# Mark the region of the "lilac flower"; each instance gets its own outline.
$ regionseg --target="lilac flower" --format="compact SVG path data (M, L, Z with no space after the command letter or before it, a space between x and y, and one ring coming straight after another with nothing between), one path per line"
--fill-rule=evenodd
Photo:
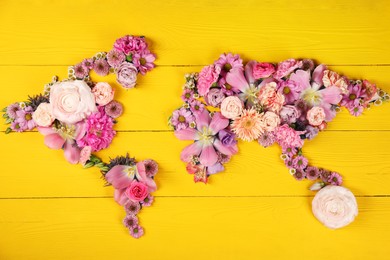
M342 177L340 176L341 175L335 172L333 172L329 175L328 180L328 181L331 185L335 185L340 186L342 183Z
M94 60L91 58L87 59L84 59L82 62L82 66L86 69L84 70L88 70L88 71L92 69L94 64Z
M298 155L300 156L298 156L293 159L293 164L294 168L301 170L302 170L307 167L308 163L307 157L306 159L304 156Z
M305 171L306 173L306 178L309 180L314 180L318 179L319 175L320 175L319 173L319 169L316 167L308 166L310 167L307 167Z
M138 225L136 225L131 227L130 228L130 232L131 236L133 236L135 238L140 238L144 233L144 231L142 227Z
M190 102L190 109L193 114L199 113L203 111L205 107L205 105L198 100L194 100Z
M278 92L284 95L285 97L285 103L288 104L293 104L299 98L301 90L297 83L291 80L286 80L288 81L280 81L278 84Z
M224 171L225 168L224 167L221 163L218 162L212 166L207 167L207 174L210 175L218 173Z
M220 58L214 63L215 65L220 67L221 69L221 73L223 76L227 74L226 73L230 72L231 69L243 69L243 62L239 55L233 55L232 53L229 53L225 54L221 54Z
M308 140L310 140L316 137L319 132L319 129L316 127L310 126L312 125L307 125L305 131L306 129L306 131L305 135Z
M134 215L128 215L124 218L123 223L126 227L130 229L131 228L138 225L138 218Z
M14 103L10 105L7 108L6 112L9 118L14 119L16 119L17 115L16 112L20 110L20 108L19 103Z
M297 154L298 152L298 150L294 147L285 147L283 148L282 149L282 153L285 154L291 158Z
M79 79L83 79L88 75L89 71L86 67L83 66L82 63L77 63L79 64L74 65L73 70L74 68L74 73L76 77L77 78Z
M139 202L135 202L131 200L127 200L129 201L124 205L124 207L128 215L137 215L141 208L140 204Z
M275 137L273 133L274 132L265 132L259 137L258 142L259 144L266 148L267 147L271 146L275 141Z
M195 115L196 123L196 129L189 128L175 131L175 136L181 140L195 140L195 142L183 149L181 156L181 160L188 163L195 156L199 156L199 160L201 164L207 167L212 166L218 162L218 156L217 151L227 155L232 155L238 152L237 145L225 146L218 137L218 133L229 125L229 120L225 118L218 111L211 119L209 111L205 110L202 112Z
M107 61L110 66L115 68L119 66L121 63L125 61L126 57L124 53L115 49L112 49L111 51L107 53Z
M306 175L304 171L300 170L297 169L295 173L293 175L296 180L300 181L304 179L305 179Z
M151 206L154 200L154 197L152 195L148 194L148 196L141 202L142 206L149 207L147 206Z
M14 121L13 123L12 121L11 128L12 130L16 132L22 132L26 130L27 130L27 128L25 124L23 128L22 124L21 126L19 122Z
M232 132L224 129L220 131L219 131L218 135L219 139L224 146L230 146L235 145L237 144L236 135Z
M122 115L123 111L123 107L122 104L114 100L113 100L104 107L105 111L105 113L109 116L113 118L117 118Z
M15 121L20 124L19 125L22 129L27 130L32 130L35 126L36 128L36 124L33 119L32 116L33 111L31 106L29 106L25 108L16 112L16 117Z
M151 178L156 175L156 174L158 171L158 166L157 162L151 159L146 159L148 160L144 160L143 162L145 166L146 176L150 177Z
M133 63L141 74L145 76L146 72L152 70L155 66L154 62L156 58L154 54L149 52L150 51L145 51L140 53L136 53L133 55L133 59L132 61Z
M93 69L94 69L96 73L100 76L106 76L109 72L109 65L105 59L99 59L95 60Z
M181 99L185 102L189 102L189 103L194 100L193 93L194 95L194 91L191 89L186 88L185 90L184 88L182 95L181 94Z
M206 93L205 100L206 104L215 107L219 107L222 102L225 98L225 96L220 88L211 88L207 94Z
M195 119L192 113L188 110L184 108L180 108L180 109L174 111L171 120L171 122L175 130L180 130L188 128L190 123L195 121Z
M289 158L287 158L284 162L287 167L289 168L293 168L294 166L293 159Z

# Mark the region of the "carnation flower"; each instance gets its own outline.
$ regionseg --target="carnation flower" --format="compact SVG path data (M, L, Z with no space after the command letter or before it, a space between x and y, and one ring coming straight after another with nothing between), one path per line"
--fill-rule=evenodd
M85 120L86 126L86 133L84 137L77 141L79 147L91 146L92 151L99 151L106 148L111 144L112 140L116 133L113 129L113 122L112 118L107 115L104 110L104 107L99 107L98 112L92 114Z
M144 233L143 228L141 226L137 225L130 227L130 234L135 238L140 238Z
M177 110L174 111L171 119L171 123L175 130L179 130L183 129L188 128L190 123L195 121L195 119L192 113L188 110L184 108L179 108L181 109Z
M147 51L148 52L135 53L133 56L133 61L132 59L133 64L137 67L138 71L143 75L145 75L147 71L148 71L152 70L155 66L154 62L156 58L155 55Z
M271 111L278 114L280 111L285 101L285 97L276 90L277 86L275 82L270 82L263 86L258 93L258 98L260 105L264 106L267 110Z
M14 119L18 116L17 115L16 112L20 110L20 108L19 103L14 103L10 105L7 108L6 112L9 118Z
M125 219L124 217L123 223L126 227L130 229L131 228L138 225L138 218L134 215L126 215Z
M146 176L150 177L151 178L156 175L156 174L158 171L158 166L157 162L151 159L146 159L148 160L144 160L143 162L145 166Z
M293 59L289 59L282 62L281 62L277 65L277 69L274 75L275 78L282 78L286 76L292 72L296 69L301 67L302 65L302 61L297 61Z
M119 51L121 51L127 55L131 53L137 52L141 52L147 48L147 44L144 37L140 37L127 35L116 40L114 44L114 48Z
M243 110L242 115L234 120L232 124L232 128L233 132L237 135L237 137L245 141L251 141L259 138L262 133L264 133L264 123L262 119L262 115L259 114L255 109L251 108L250 110Z
M95 60L93 69L94 69L96 73L100 76L106 76L109 72L109 65L106 60L102 58L103 59L99 59Z
M198 92L201 96L205 96L208 92L212 85L217 82L221 69L219 66L211 65L204 67L199 74L198 82L197 86L198 88Z
M88 75L89 71L86 67L81 64L83 63L79 63L75 65L74 64L73 70L74 68L74 75L79 79L83 79Z
M79 163L83 165L85 165L88 160L89 160L91 155L92 149L90 146L86 146L82 148L80 152L80 156Z
M111 51L107 53L107 61L110 66L115 68L121 64L121 63L125 61L126 57L123 52L119 51L115 49L112 49Z
M324 70L323 72L323 76L322 80L325 87L335 86L341 89L341 93L345 94L348 92L347 87L348 87L348 83L346 78L341 76L337 73L333 71L328 70Z
M288 147L302 147L304 142L303 141L300 137L300 134L302 134L305 132L297 131L296 131L288 126L289 125L285 124L276 128L275 133L276 141L281 145L282 149L284 149Z
M137 202L131 200L127 200L129 201L124 205L124 207L128 215L137 215L141 208L140 204L141 203Z
M109 116L113 118L117 118L122 115L123 111L123 107L122 104L114 100L113 100L104 107L105 111L105 113Z

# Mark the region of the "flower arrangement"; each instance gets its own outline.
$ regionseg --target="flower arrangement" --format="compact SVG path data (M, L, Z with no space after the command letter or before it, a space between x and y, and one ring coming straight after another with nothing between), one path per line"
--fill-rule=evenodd
M138 73L144 75L154 68L155 55L150 51L144 37L132 36L127 35L116 40L113 49L107 53L99 52L94 57L85 59L81 62L68 68L69 78L59 82L55 76L50 84L45 85L44 93L35 96L29 97L27 101L14 103L3 109L3 117L10 126L6 129L7 134L11 132L22 132L36 128L44 137L44 144L52 149L63 149L66 160L73 164L81 164L85 168L98 167L109 185L115 188L115 200L125 208L127 215L123 222L133 237L137 238L143 235L143 229L138 222L137 213L144 207L150 206L153 201L152 193L157 188L153 178L159 169L156 162L150 159L139 162L127 155L117 157L106 163L93 154L109 147L116 133L114 126L123 111L123 105L114 99L115 91L111 85L105 82L91 82L89 74L93 70L102 77L110 73L115 73L117 77L117 82L127 89L135 87Z
M175 110L169 120L176 137L181 140L195 140L192 144L182 150L181 159L186 165L187 172L194 175L194 181L207 183L209 176L224 170L224 166L238 150L238 140L248 141L256 141L264 148L276 143L282 148L281 158L292 176L297 180L309 179L316 182L311 186L310 190L320 190L326 186L337 187L342 184L342 178L339 173L312 166L302 152L304 141L313 139L319 132L324 130L343 106L354 116L358 116L372 105L380 105L384 101L389 100L389 95L366 80L351 80L329 69L323 64L317 65L310 59L295 60L289 59L276 64L251 60L245 65L239 55L229 54L223 54L213 64L203 67L199 73L187 74L181 98L185 102L179 109ZM335 191L339 197L346 195L349 199L352 193L340 192L340 189L327 188L327 195ZM351 221L341 221L337 224L327 225L333 228L338 228ZM314 198L313 205L321 204L321 199ZM321 205L313 207L313 212L324 207ZM326 192L318 192L319 196ZM320 220L319 214L314 213Z

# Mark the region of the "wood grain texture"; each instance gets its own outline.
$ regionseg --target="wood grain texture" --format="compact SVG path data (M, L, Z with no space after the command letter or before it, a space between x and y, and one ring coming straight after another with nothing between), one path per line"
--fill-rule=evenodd
M280 148L276 146L265 149L254 143L240 143L238 155L228 164L225 172L211 177L209 185L194 184L179 157L180 151L189 143L176 140L165 121L174 109L181 105L180 95L185 73L200 70L203 65L210 64L223 52L240 53L246 62L251 59L274 62L289 58L312 58L351 78L366 78L390 93L390 22L388 18L390 7L387 0L371 1L366 0L344 1L333 0L316 2L306 0L286 1L281 0L265 1L211 1L207 0L167 1L84 0L74 1L29 0L21 1L1 0L0 5L0 108L40 92L54 74L64 79L68 67L97 52L110 50L115 39L125 34L145 35L157 57L157 68L144 77L139 77L138 88L127 91L119 87L114 76L103 78L93 75L94 80L105 80L115 86L117 98L125 105L125 112L115 127L118 133L110 149L99 153L104 159L128 152L139 159L154 158L159 162L160 171L156 179L159 189L153 206L143 210L139 217L147 235L138 240L132 239L122 225L123 209L112 200L113 187L103 187L104 183L96 169L83 170L80 165L70 165L64 160L62 151L51 150L44 146L42 137L38 132L4 135L5 125L0 124L0 259L184 259L389 259L390 208L389 198L390 172L390 104L372 108L356 119L343 110L316 139L305 144L304 151L313 164L340 172L344 177L345 185L356 194L359 206L359 215L354 223L337 231L326 229L312 216L310 203L314 194L308 190L311 182L296 182L288 173L279 157Z

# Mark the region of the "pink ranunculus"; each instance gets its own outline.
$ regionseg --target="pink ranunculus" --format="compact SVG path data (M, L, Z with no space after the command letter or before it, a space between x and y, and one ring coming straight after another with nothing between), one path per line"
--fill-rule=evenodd
M274 75L275 78L282 78L286 76L292 72L296 69L301 67L302 65L302 61L297 61L294 59L288 59L278 64L277 67L276 71Z
M86 163L90 158L92 150L91 146L86 146L82 148L80 152L80 156L79 163L83 165L87 164Z
M254 67L253 68L253 76L255 79L266 78L270 76L275 72L275 68L273 64L264 62L260 63L256 63Z
M47 127L51 125L55 119L53 115L51 105L48 103L41 103L37 108L32 115L32 117L35 123L39 126L43 127Z
M276 127L280 125L280 117L276 114L272 112L268 111L262 115L262 119L264 123L264 129L268 132L272 132Z
M321 107L312 107L307 113L307 119L312 126L320 126L325 119L325 115L326 116L323 108Z
M277 84L274 82L270 82L263 86L260 90L258 94L258 98L261 105L265 107L267 109L273 112L278 114L280 111L285 101L285 99L284 95L278 92L277 91Z
M97 111L94 95L92 93L90 88L84 81L80 80L73 81L66 81L62 82L54 83L50 91L50 102L53 115L58 120L67 124L74 124L84 119L92 113Z
M280 115L282 123L284 123L291 124L296 122L297 118L299 118L301 114L300 115L300 110L297 109L296 106L290 105L286 105L285 107L284 105L280 111Z
M348 92L348 83L346 78L341 76L337 73L333 71L328 70L324 70L323 72L323 76L322 80L325 87L335 86L339 88L343 94L349 93Z
M217 82L219 76L222 69L218 66L213 65L209 65L209 66L204 67L199 74L198 85L198 91L199 95L204 96L207 94L210 88L213 84Z
M351 223L355 218L358 214L358 209L356 200L352 192L345 188L340 186L329 185L321 189L315 196L312 202L312 210L315 217L328 228L335 229L343 227Z
M116 68L117 80L117 82L126 88L131 88L135 87L137 79L137 76L138 72L136 67L132 64L128 62L124 62Z
M148 195L149 194L147 185L144 184L144 183L134 180L126 190L125 193L127 197L131 200L139 202L139 201L143 201Z
M243 102L236 96L229 96L224 99L221 104L221 114L225 117L229 119L234 119L241 115L244 107L243 104Z
M115 91L114 90L108 83L104 82L100 82L96 84L92 90L93 95L94 93L96 103L101 106L103 106L107 104L111 101L113 100Z

